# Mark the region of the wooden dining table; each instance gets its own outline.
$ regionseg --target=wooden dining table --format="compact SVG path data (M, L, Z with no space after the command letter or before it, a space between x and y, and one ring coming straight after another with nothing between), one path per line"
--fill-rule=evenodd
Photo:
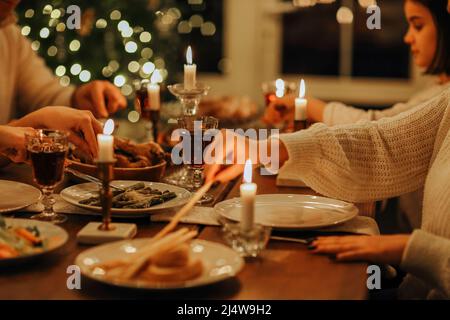
M101 220L98 216L69 214L67 222L59 225L69 233L69 240L61 249L26 264L0 269L0 299L159 299L197 299L264 300L331 299L366 299L368 295L366 283L367 277L367 263L339 263L326 256L314 255L309 252L306 245L287 241L270 240L266 248L258 258L246 259L244 268L237 276L218 283L202 287L178 290L157 290L153 291L126 289L106 285L81 277L81 289L68 289L67 280L70 275L67 271L69 266L73 265L77 255L91 247L77 244L76 233L89 222ZM317 194L309 188L277 187L275 176L261 176L257 170L254 175L254 181L258 186L258 194ZM33 184L30 167L24 165L11 165L0 170L0 179L17 181ZM138 227L137 238L150 237L163 228L164 223L151 222L149 218L133 219L112 221L135 222ZM212 191L215 199L211 206L223 200L239 196L239 179L226 184L217 185ZM187 227L198 230L198 239L224 243L220 227L192 225ZM292 231L279 234L284 236L304 238L320 234L308 232ZM18 211L8 215L20 218L29 217L30 213ZM57 191L74 183L67 176L62 184L58 187Z

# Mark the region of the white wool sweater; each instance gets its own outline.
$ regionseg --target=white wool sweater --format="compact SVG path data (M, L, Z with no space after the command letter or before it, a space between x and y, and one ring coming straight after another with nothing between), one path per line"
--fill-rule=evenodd
M438 95L445 90L450 87L450 82L443 84L436 84L415 94L406 102L398 103L389 108L381 110L372 109L367 111L349 106L339 102L331 102L326 105L323 116L323 122L329 126L341 124L346 124L369 121L378 120L385 117L391 117L411 109L424 102ZM408 219L410 225L414 228L420 227L420 223L422 207L423 190L421 189L410 193L399 196L399 208Z
M323 115L323 122L329 126L354 123L358 122L378 120L387 117L391 117L411 109L424 102L438 95L450 87L450 82L443 84L436 84L426 89L419 92L411 97L408 101L395 104L392 107L381 110L372 109L368 110L365 110L346 105L340 102L330 102L326 104Z
M45 106L54 105L69 106L71 97L74 91L74 87L64 87L60 85L58 80L46 66L43 60L32 50L30 41L23 36L19 28L14 24L13 18L6 23L0 24L0 124L6 124L13 118L20 116Z
M396 196L416 190L424 185L424 196L421 228L413 232L405 250L400 267L409 273L399 289L400 298L450 298L450 88L434 98L408 111L393 117L369 122L329 127L323 124L316 124L308 130L279 136L289 152L289 159L280 170L279 175L284 178L302 180L316 191L327 196L353 202L368 202Z

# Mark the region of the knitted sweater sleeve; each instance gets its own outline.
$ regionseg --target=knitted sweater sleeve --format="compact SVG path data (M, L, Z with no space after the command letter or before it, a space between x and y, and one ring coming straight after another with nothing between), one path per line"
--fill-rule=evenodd
M361 121L373 121L388 117L392 117L409 110L422 103L440 94L448 86L439 85L435 85L425 90L424 90L413 96L407 102L394 104L392 107L381 110L374 109L366 110L361 109L346 105L340 102L331 102L326 105L323 115L323 122L329 126L354 123Z
M288 149L289 159L279 171L280 177L290 179L298 179L303 181L314 190L322 194L352 202L367 202L396 196L419 189L424 183L433 151L436 136L445 111L449 103L450 90L447 90L438 96L406 112L391 118L385 118L378 121L331 127L321 124L316 124L309 129L290 134L282 134L279 138Z
M402 257L401 268L411 273L438 288L443 292L445 296L450 297L450 240L446 238L432 234L422 230L415 230L412 234Z
M16 79L16 96L21 113L25 114L45 106L54 105L70 106L70 100L74 91L74 87L65 87L61 86L57 78L51 72L45 64L43 59L36 54L31 48L31 44L29 40L22 36L17 26L10 26L14 43L15 51L17 55L17 68L19 68L18 75Z

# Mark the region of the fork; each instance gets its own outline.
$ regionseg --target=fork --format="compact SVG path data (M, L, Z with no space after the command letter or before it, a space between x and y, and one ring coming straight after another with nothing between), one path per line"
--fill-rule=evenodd
M65 172L69 173L81 179L91 182L95 183L100 186L102 185L102 181L99 179L90 175L82 173L79 171L69 167L65 167ZM118 191L124 192L125 190L124 188L118 187L111 184L110 183L110 187Z

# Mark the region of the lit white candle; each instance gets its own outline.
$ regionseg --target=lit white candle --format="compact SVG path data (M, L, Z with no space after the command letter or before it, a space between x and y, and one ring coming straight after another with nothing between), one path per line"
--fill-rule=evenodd
M295 99L295 116L294 120L300 121L308 119L307 118L307 99L304 98L305 94L305 83L303 79L301 79L299 90L299 97Z
M187 50L186 56L187 64L184 65L184 85L185 89L190 90L194 89L196 86L196 71L197 67L196 64L193 64L192 51L191 47L189 46Z
M149 99L150 109L150 110L154 110L156 111L160 110L160 87L158 83L162 80L159 70L155 70L151 78L151 83L148 84L147 89Z
M255 200L257 188L256 184L252 182L252 164L251 160L247 160L245 164L244 173L243 177L244 183L241 184L240 189L240 193L242 206L241 219L241 226L243 230L249 230L253 227L254 221Z
M276 92L276 94L275 92L277 98L281 98L284 97L285 91L285 82L281 79L277 79L275 82Z
M112 119L108 119L104 125L103 134L97 134L98 148L98 162L110 162L114 161L114 137L111 135L114 129L114 122Z

